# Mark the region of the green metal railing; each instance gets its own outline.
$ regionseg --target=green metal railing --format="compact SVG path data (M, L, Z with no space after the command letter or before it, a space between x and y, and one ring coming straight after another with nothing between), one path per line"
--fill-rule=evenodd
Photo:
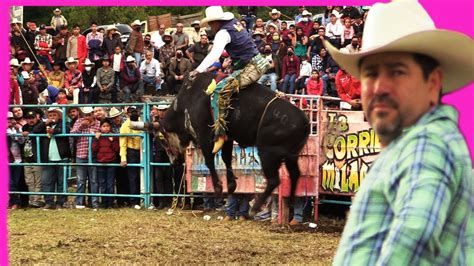
M150 136L145 132L137 134L100 134L104 136L123 137L128 136L141 138L141 163L127 164L127 167L141 167L143 175L143 192L138 195L126 194L79 193L69 192L67 182L70 176L71 168L75 166L88 166L107 167L105 166L122 167L117 163L97 163L92 161L92 141L96 134L66 133L67 115L67 109L74 107L107 107L130 106L138 106L142 107L142 114L141 119L145 122L149 121L150 107L157 103L124 103L120 104L78 104L54 105L62 110L62 133L53 135L56 137L87 137L89 142L89 146L88 163L82 163L67 162L57 163L41 163L40 142L40 137L48 137L48 134L34 134L30 133L27 137L36 139L36 162L32 163L10 163L11 166L66 166L63 170L63 192L32 192L10 191L9 194L42 195L71 196L89 196L112 197L133 197L142 198L145 208L149 208L151 201L151 197L170 196L177 196L177 194L152 194L150 189L153 167L157 166L159 167L170 166L170 163L161 163L151 162L152 148L150 144ZM51 108L53 105L10 105L11 108L17 107L26 108ZM22 136L22 134L16 134L16 136ZM184 195L189 197L190 195Z

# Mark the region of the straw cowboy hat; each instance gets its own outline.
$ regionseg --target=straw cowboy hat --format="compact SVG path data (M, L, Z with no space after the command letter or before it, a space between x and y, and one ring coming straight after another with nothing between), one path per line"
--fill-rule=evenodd
M365 25L363 43L360 52L349 54L336 48L325 40L325 45L335 61L348 72L360 79L359 64L360 59L373 54L385 52L402 52L419 53L436 59L440 64L444 74L442 89L443 94L453 91L471 82L474 76L474 61L471 57L474 53L474 42L469 36L456 32L437 29L429 15L417 1L402 0L385 4L376 3L370 10Z
M198 20L193 21L190 25L192 26L195 25L200 25L200 21Z
M127 62L135 62L136 61L135 58L129 55L129 57L128 55L125 61L125 62L129 63Z
M78 64L78 60L74 59L73 57L69 57L65 63L66 66L73 63L76 64Z
M224 21L230 20L234 18L234 14L230 12L224 12L221 6L211 6L206 8L205 13L205 18L201 20L200 25L202 27L206 26L209 22L213 21L226 20Z
M80 110L83 114L88 114L93 112L93 107L87 106L89 107L81 107Z
M62 114L62 109L56 106L53 106L51 107L46 111L51 112L59 112L61 116ZM51 104L54 105L56 104Z
M25 60L21 62L21 65L26 64L34 64L34 61L33 63L29 57L27 57L24 59Z
M119 31L118 32L118 28L114 25L111 25L107 27L106 31L105 32L107 36L109 32L109 31L113 30L117 31L114 33L117 34L121 35Z
M262 30L258 29L256 30L252 33L252 36L257 35L265 36L265 34Z
M109 112L109 118L114 118L118 116L123 114L123 111L122 110L118 110L116 107L112 107Z
M10 61L10 66L18 67L22 66L19 64L19 62L17 58L12 58Z
M134 26L140 26L141 24L142 23L138 20L136 20L132 22L131 24L132 28Z
M61 10L58 8L57 8L52 12L57 13L61 13Z

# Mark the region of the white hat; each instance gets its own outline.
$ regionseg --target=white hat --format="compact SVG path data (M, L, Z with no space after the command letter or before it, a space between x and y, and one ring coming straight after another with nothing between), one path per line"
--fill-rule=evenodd
M267 30L269 27L273 27L277 30L278 30L278 26L274 23L269 23L267 26Z
M119 34L120 36L120 32L119 32L117 27L115 25L111 25L109 26L108 26L106 30L106 34L111 30L116 30L116 34Z
M192 26L197 24L198 26L200 23L200 21L198 20L196 20L192 22L191 25Z
M134 26L141 25L141 24L140 20L136 20L132 22L131 24L132 28Z
M159 104L158 104L156 108L159 110L165 110L169 108L170 106L170 104L165 103L161 103Z
M360 59L369 55L386 52L400 52L419 53L436 59L440 64L444 74L442 89L443 94L453 91L471 82L474 76L474 61L471 57L474 53L474 41L468 36L457 32L437 29L429 15L417 1L397 1L385 4L376 3L371 9L365 22L363 42L360 52L350 54L341 52L325 40L325 45L335 61L349 73L360 79L359 64Z
M65 62L66 67L67 65L73 63L77 64L78 62L79 61L72 57L69 57Z
M8 118L14 118L14 116L12 112L8 112L7 115Z
M256 35L260 35L264 36L266 34L260 29L255 30L252 34L252 36Z
M46 111L50 112L54 112L52 111L60 112L62 115L62 109L60 107L54 106L58 104L54 103L53 103L51 107Z
M136 61L135 58L129 55L129 57L128 55L125 61L128 62L135 62Z
M20 67L21 65L20 66L19 62L17 58L12 58L10 61L10 66Z
M301 15L302 16L310 16L313 14L311 13L306 10L304 10Z
M109 118L113 118L118 116L124 113L123 112L122 110L118 110L116 107L112 107L109 112Z
M281 14L281 12L280 11L276 9L271 9L273 10L269 13L272 14Z
M27 57L24 59L25 60L21 62L21 65L26 64L34 64L34 61L33 63L29 57Z
M230 12L224 12L221 6L211 6L206 8L205 13L205 18L201 20L200 25L201 27L206 26L209 22L213 21L226 20L224 21L230 20L234 18L234 14Z
M60 12L62 11L58 8L57 8L52 12Z
M94 111L93 107L88 106L86 107L81 107L80 109L83 114L88 114L93 112Z
M95 63L91 62L89 58L86 58L84 63L83 64L83 65L88 66L95 66Z
M26 71L22 71L21 74L24 80L25 79L29 79L30 77L29 73Z
M13 18L10 24L21 24L23 23L16 18Z

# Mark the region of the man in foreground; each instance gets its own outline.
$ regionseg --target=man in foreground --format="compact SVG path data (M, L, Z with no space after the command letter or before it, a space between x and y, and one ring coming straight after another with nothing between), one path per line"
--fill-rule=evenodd
M440 103L440 96L460 88L473 80L474 61L465 54L474 54L474 44L471 38L459 33L436 29L432 20L420 4L415 1L397 1L392 3L374 5L367 18L363 46L360 52L351 54L341 52L326 41L326 46L333 57L342 67L361 81L361 101L366 117L379 136L383 150L369 171L356 196L333 265L467 265L474 260L473 240L474 236L474 210L472 166L465 140L458 130L457 113L454 108ZM390 33L383 36L376 33L388 28ZM387 25L397 20L397 26ZM445 50L448 46L456 49Z

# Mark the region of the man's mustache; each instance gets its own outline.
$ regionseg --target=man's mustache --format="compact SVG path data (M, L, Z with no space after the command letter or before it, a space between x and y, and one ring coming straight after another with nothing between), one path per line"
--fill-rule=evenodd
M373 109L375 104L384 104L395 109L398 108L398 104L387 94L383 94L381 95L377 95L369 101L369 105L368 107L370 113Z

